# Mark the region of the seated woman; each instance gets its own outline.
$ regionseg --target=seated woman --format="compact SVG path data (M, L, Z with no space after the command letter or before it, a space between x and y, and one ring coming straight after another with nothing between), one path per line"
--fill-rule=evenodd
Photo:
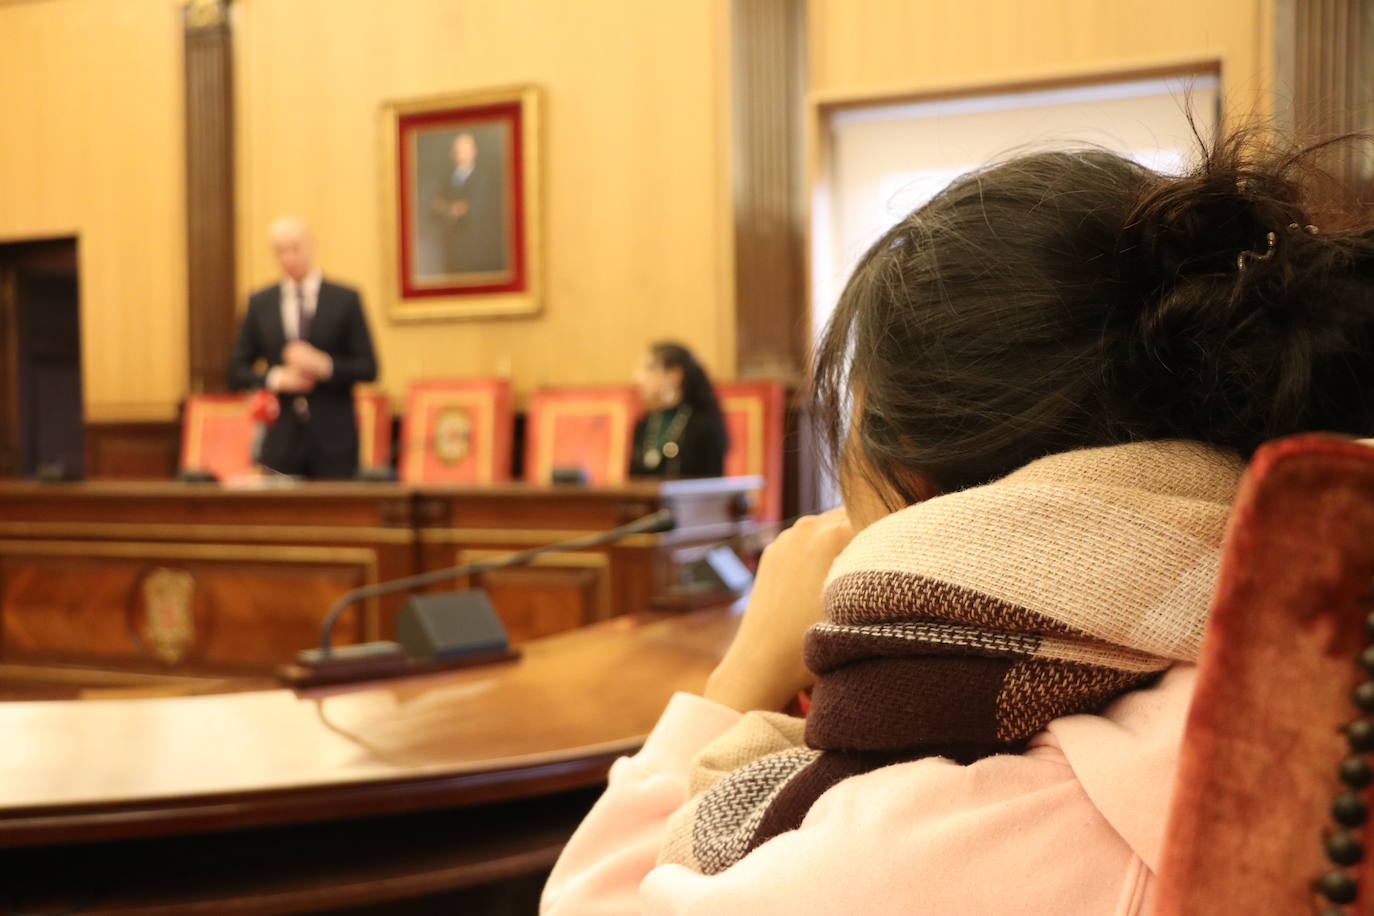
M700 696L676 695L640 753L614 765L607 791L568 844L544 891L544 914L1133 914L1147 912L1224 526L1245 458L1266 440L1304 430L1374 433L1374 229L1363 214L1320 212L1299 158L1267 158L1237 139L1213 148L1193 174L1169 178L1102 151L1029 154L960 179L891 229L865 254L845 288L816 360L815 401L828 418L847 510L800 522L766 551L739 634ZM777 713L808 685L813 689L805 721Z
M678 343L660 342L651 347L637 375L636 381L649 412L638 420L634 428L630 475L642 477L714 477L723 475L727 439L719 403L707 374L689 350Z

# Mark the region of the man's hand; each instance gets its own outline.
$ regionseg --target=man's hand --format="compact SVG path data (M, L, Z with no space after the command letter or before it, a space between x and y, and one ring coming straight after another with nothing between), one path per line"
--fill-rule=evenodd
M269 388L279 393L286 394L309 394L315 386L316 380L312 375L290 365L275 367L269 375Z
M328 379L332 375L333 365L332 360L327 354L305 341L295 340L287 344L283 352L283 364L287 367L292 368L316 381Z
M815 680L801 660L805 630L821 620L823 587L831 564L854 536L843 508L820 515L802 518L763 552L749 605L734 641L709 679L704 697L738 710L780 710L800 691Z

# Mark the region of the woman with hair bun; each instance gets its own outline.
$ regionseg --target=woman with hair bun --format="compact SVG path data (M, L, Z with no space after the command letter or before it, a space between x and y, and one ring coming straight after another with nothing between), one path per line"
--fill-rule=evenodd
M717 477L723 474L727 441L721 409L710 379L692 352L680 343L665 341L650 346L636 377L641 398L649 410L635 424L629 474L639 477Z
M1374 420L1374 223L1367 212L1334 212L1304 153L1277 156L1241 135L1207 150L1191 174L1165 177L1103 150L1025 154L961 178L891 228L863 257L849 280L814 361L814 392L836 460L846 509L799 522L767 549L738 635L700 697L677 694L640 752L614 765L607 791L568 844L544 891L544 914L1135 914L1147 911L1226 518L1246 459L1265 440L1309 430L1369 436ZM811 691L805 720L779 712L802 690Z

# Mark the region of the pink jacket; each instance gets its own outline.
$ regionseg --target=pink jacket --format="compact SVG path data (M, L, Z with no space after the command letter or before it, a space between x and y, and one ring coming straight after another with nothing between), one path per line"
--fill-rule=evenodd
M843 781L819 798L799 829L772 839L721 874L707 877L676 865L655 866L669 815L686 801L687 774L692 757L739 720L739 713L689 694L676 694L640 752L613 765L607 790L566 846L544 890L542 916L628 916L632 914L866 914L999 914L1084 914L1116 916L1147 913L1154 870L1159 860L1173 777L1194 679L1192 665L1172 668L1156 687L1122 696L1101 715L1070 716L1053 721L1021 756L994 756L964 768L939 758L892 766Z

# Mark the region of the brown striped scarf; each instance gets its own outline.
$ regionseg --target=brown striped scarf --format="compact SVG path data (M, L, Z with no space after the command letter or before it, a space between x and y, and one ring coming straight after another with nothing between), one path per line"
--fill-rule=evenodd
M1016 753L1055 717L1100 710L1114 697L1149 683L1175 660L1194 660L1199 651L1226 518L1244 464L1232 454L1187 442L1148 442L1072 452L1043 458L995 483L940 497L895 513L861 532L834 564L826 586L824 619L808 633L804 659L817 678L806 723L777 714L752 713L695 759L690 780L691 801L673 816L659 861L681 863L705 874L718 873L773 836L797 828L816 799L837 782L890 764L943 755L965 764L997 753Z

